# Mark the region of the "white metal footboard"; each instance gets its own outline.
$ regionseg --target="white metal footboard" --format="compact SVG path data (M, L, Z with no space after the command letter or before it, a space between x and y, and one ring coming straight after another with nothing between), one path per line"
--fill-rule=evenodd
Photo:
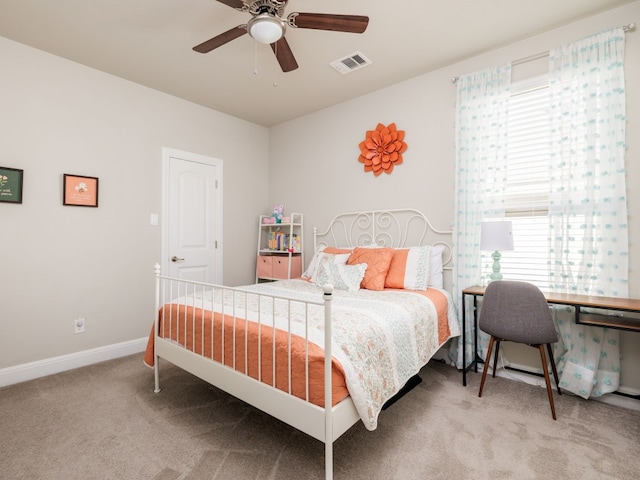
M160 266L156 263L156 310L154 344L154 357L155 391L160 392L159 373L159 359L162 358L303 432L325 443L325 480L333 479L333 442L360 419L350 396L332 408L331 335L331 307L332 293L329 288L324 292L323 299L316 302L297 300L263 294L251 291L162 276ZM265 383L261 377L262 369L262 355L260 338L258 342L258 380L250 376L248 362L244 362L244 371L238 371L235 363L236 351L247 353L247 335L244 342L236 342L235 329L232 334L233 340L231 366L226 365L230 361L225 358L225 334L221 334L221 361L213 360L217 356L213 327L209 346L205 344L204 335L197 339L196 331L205 332L205 311L208 307L206 299L217 295L223 299L221 315L232 318L234 329L236 320L243 321L247 306L235 301L238 296L248 302L250 296L261 305L265 302L285 302L290 313L293 302L306 313L311 305L324 307L325 330L324 345L324 409L309 401L309 373L308 356L305 363L306 379L306 398L302 399L292 394L291 370L291 321L287 335L289 339L288 362L289 374L288 393L275 387L275 339L271 360L273 366L272 384ZM176 340L160 337L162 322L177 322L168 327L170 332L176 331ZM179 311L189 311L189 315L175 316L163 306L170 303ZM224 303L225 294L232 298L231 306ZM305 334L304 340L307 347L310 341ZM258 316L257 321L259 325L262 319Z

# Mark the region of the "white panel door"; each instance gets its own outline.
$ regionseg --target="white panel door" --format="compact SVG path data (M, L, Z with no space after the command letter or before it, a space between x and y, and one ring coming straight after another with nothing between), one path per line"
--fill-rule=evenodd
M166 149L164 157L165 165L164 213L166 230L166 246L163 250L163 270L173 277L212 283L222 283L220 262L221 250L219 225L222 214L221 210L220 161L209 157Z

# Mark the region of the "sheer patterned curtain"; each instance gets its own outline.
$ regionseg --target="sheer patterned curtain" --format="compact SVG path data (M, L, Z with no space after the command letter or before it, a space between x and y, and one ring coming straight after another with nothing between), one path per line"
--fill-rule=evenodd
M628 296L628 250L627 207L625 179L625 88L623 67L625 36L623 28L616 28L550 51L551 159L550 202L549 211L551 238L550 265L550 284L555 292L611 296ZM562 387L586 398L614 391L619 387L620 356L617 330L581 326L574 323L569 315L557 312L556 321L562 337L557 346Z
M462 76L457 79L455 210L456 219L453 238L453 294L457 310L461 312L461 291L466 287L479 284L481 278L480 265L480 224L485 215L503 217L506 162L506 137L511 67L507 65ZM473 357L472 346L473 322L468 320L466 332L466 354L467 366ZM458 345L463 339L459 338L451 343L450 356L458 367L462 368L462 350ZM472 312L468 311L467 318L472 319Z

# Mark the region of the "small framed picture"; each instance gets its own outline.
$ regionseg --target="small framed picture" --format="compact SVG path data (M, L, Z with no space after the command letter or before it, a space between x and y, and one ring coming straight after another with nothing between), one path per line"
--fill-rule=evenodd
M23 170L6 167L0 167L0 202L15 203L22 204L23 178Z
M63 187L63 205L72 206L98 207L98 189L99 179L95 177L82 176L78 175L64 174Z

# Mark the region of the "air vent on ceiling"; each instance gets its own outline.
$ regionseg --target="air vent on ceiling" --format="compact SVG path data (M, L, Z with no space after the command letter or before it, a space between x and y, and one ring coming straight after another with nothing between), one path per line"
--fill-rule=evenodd
M343 74L346 74L369 65L372 63L369 59L364 56L361 52L356 52L341 59L331 62L330 65L339 72Z

